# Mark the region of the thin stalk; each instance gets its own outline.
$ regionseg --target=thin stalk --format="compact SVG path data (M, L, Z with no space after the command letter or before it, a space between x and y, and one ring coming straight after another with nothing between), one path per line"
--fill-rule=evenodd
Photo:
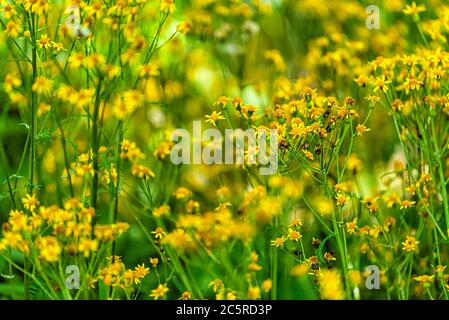
M120 120L118 126L119 133L117 137L116 148L116 163L117 179L115 187L114 204L114 209L113 214L111 218L111 224L115 224L117 220L119 203L120 187L121 180L120 177L121 158L120 155L121 142L123 138L123 124ZM115 260L116 246L116 239L113 239L111 251L112 259L113 264ZM110 287L109 295L113 294L112 293L112 287Z
M73 199L74 195L74 192L72 182L72 178L71 176L69 163L67 151L65 134L60 121L57 115L57 112L55 107L54 110L54 116L61 135L61 141L65 165L66 170L68 178L70 194Z
M443 205L446 223L447 230L449 230L449 208L447 191L446 184L446 179L444 175L443 165L440 158L438 156L436 157L437 161L439 178L440 182L440 186L443 200ZM437 148L435 139L435 147Z
M32 195L34 187L34 172L36 164L36 141L37 119L36 115L37 103L37 95L35 91L31 89L31 115L30 138L30 160L29 164L30 170L30 177L28 189L28 194ZM30 30L32 39L32 56L31 60L32 64L32 77L31 88L33 85L37 77L37 53L36 40L35 17L34 13L31 13L29 17L28 22L30 26ZM29 279L28 275L31 268L29 261L27 257L25 257L24 264L24 268L26 272L24 274L24 279L25 299L30 299L30 286Z
M36 120L37 95L35 91L31 90L31 115L30 138L31 142L30 147L30 182L28 192L31 196L34 188L34 176L36 153ZM32 47L32 85L34 84L37 77L37 58L36 35L34 25L34 14L31 14L31 21L32 29L31 27L32 39L33 42Z
M91 207L97 210L98 185L98 181L99 175L98 173L99 167L98 151L99 147L99 122L98 122L100 102L100 94L102 79L100 78L97 85L95 102L94 105L94 110L92 122L92 158L94 175L92 180L91 189L91 204L90 202ZM96 218L92 219L92 225L94 226L96 222Z
M342 266L344 279L346 295L349 299L351 296L350 283L348 273L348 269L346 257L346 252L338 227L336 213L334 212L332 216L332 222L334 230L334 233L337 241L337 245L341 254L341 264Z
M277 248L272 246L271 249L271 267L272 275L271 273L272 284L271 299L276 301L277 297L277 286L278 280L277 282L278 262L278 252ZM273 235L273 239L278 226L278 218L275 218L274 222Z
M15 209L17 208L15 199L10 179L9 174L9 168L4 148L4 146L1 139L0 140L1 164L3 168L3 170L7 184L8 188L8 192L10 197L13 208Z

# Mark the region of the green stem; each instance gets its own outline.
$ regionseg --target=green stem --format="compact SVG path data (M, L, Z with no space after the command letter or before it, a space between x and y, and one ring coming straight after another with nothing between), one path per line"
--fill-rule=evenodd
M345 247L342 240L341 234L338 227L336 213L334 212L332 216L332 222L334 230L334 234L336 238L337 242L337 245L341 254L340 258L343 271L344 280L345 286L346 295L350 300L351 296L350 283L348 274L348 270L346 252Z
M65 165L66 170L68 178L70 194L73 199L74 195L74 192L72 182L72 178L71 176L69 163L66 145L66 140L64 132L60 121L57 115L57 113L56 108L52 108L54 109L54 116L61 135L61 141Z
M99 117L100 97L101 83L102 81L100 77L96 90L96 96L95 100L93 117L92 122L92 158L94 175L92 180L91 189L91 202L90 206L97 210L98 185L99 173L98 175L99 165L98 153L99 145L99 123L98 119ZM96 218L92 219L92 223L94 226L96 222Z
M116 148L116 163L117 179L115 187L114 205L114 209L111 221L112 224L115 224L117 220L119 203L120 183L120 175L121 159L120 154L121 142L123 138L123 129L122 131L123 124L120 120L118 126L119 133L117 137ZM115 260L116 246L116 239L113 239L111 251L112 258L112 262L116 261ZM110 296L112 293L112 287L110 287ZM112 181L113 185L114 183L113 179Z
M31 115L30 138L30 161L29 165L30 169L30 179L28 189L28 194L32 195L34 187L34 174L36 158L36 133L37 127L36 118L37 95L35 91L31 89ZM30 26L31 35L32 39L32 77L31 88L33 85L37 77L37 53L36 40L35 17L33 13L29 17L28 22ZM30 291L30 286L28 274L31 269L31 266L27 257L25 257L24 264L24 268L26 272L24 274L24 279L25 299L30 299L31 294Z
M0 140L0 149L1 155L0 153L1 161L1 165L3 168L4 173L8 188L8 192L10 197L13 208L15 209L17 208L15 199L9 175L8 161L7 160L4 148L4 146L1 139Z

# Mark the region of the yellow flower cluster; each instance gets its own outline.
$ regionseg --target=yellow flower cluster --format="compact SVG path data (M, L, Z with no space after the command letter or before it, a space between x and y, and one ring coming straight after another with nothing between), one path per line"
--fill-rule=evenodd
M150 271L150 269L145 267L145 264L139 265L133 270L131 269L126 269L124 264L119 256L113 256L108 258L108 265L105 267L99 270L98 278L103 281L106 286L117 287L124 289L129 288L136 284L140 284L142 280Z
M92 222L95 215L95 209L84 207L78 199L74 198L65 202L63 208L56 206L39 206L39 201L33 196L27 195L23 200L27 213L17 210L11 211L8 222L3 225L3 236L0 242L0 250L15 249L27 255L35 254L42 260L49 263L58 262L63 253L72 256L80 255L88 259L93 253L97 253L101 246L115 239L128 230L129 225L123 222L107 225L96 224L92 227Z

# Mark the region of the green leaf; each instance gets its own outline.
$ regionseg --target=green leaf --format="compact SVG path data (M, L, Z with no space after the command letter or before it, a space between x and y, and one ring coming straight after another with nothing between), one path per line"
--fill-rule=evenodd
M335 237L335 236L336 235L332 234L328 236L321 242L319 247L317 251L318 257L321 263L326 263L323 253L325 244L330 238Z
M24 288L23 283L17 282L12 283L8 282L9 283L0 283L0 296L18 299L23 299L24 297Z
M37 283L37 282L32 279L30 279L30 290L31 296L33 300L44 300L51 299L42 289ZM41 277L37 276L36 279L37 280L43 285L45 285L45 283L43 279Z

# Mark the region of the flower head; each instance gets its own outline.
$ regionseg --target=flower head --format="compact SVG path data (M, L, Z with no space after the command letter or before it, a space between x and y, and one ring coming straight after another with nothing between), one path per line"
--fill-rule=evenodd
M403 11L405 15L417 15L422 12L426 11L426 9L425 5L416 5L415 0L414 2L413 0L412 5L407 5Z
M336 202L338 206L344 206L347 202L348 201L348 197L342 193L337 193L336 197L335 195Z
M403 243L402 241L403 251L408 252L413 252L418 249L418 245L420 242L416 240L415 236L407 235Z
M25 209L29 210L30 212L34 212L35 210L39 205L40 204L38 200L35 196L36 195L31 195L27 194L22 200L23 206L24 204Z
M371 129L366 127L364 124L358 124L356 127L356 131L358 136L360 136L369 131L371 131Z
M283 247L284 245L284 243L287 239L287 237L283 236L281 237L279 237L274 240L271 240L271 245L277 247Z
M169 289L166 284L159 284L158 287L152 290L151 291L150 297L155 298L153 299L157 300L160 298L164 297L169 290Z
M43 76L38 76L35 81L33 85L32 84L32 89L33 91L38 93L39 94L49 94L53 85L53 81Z
M162 12L167 13L172 13L174 12L176 8L175 5L174 0L161 0L160 9Z
M214 126L216 126L216 124L218 121L219 120L223 120L226 118L219 112L214 111L209 115L207 115L205 116L207 120L205 121L210 123Z
M38 47L45 49L48 49L52 47L52 43L51 38L46 35L48 34L43 34L37 42Z

